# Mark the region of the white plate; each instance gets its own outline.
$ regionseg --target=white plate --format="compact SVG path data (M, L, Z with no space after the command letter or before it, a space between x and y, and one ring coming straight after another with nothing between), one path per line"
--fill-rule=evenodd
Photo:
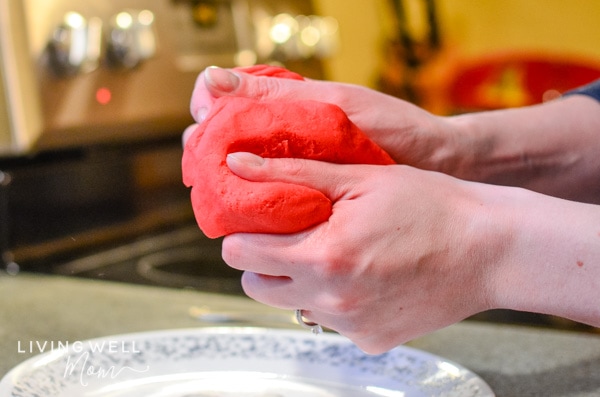
M219 397L345 397L474 396L489 397L495 395L483 380L462 366L425 352L402 346L382 355L366 355L345 338L334 334L314 335L308 332L252 328L228 328L224 327L175 330L130 334L54 346L53 350L29 359L12 370L0 382L0 397L66 396L71 397Z

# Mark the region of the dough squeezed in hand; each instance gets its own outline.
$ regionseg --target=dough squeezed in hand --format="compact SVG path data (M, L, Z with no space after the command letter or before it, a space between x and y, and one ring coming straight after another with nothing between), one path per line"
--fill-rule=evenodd
M304 158L336 163L357 164L393 164L391 157L371 140L347 118L346 114L336 105L314 101L283 101L271 102L239 97L222 97L217 99L206 118L188 140L185 147L182 162L183 180L185 185L191 188L191 202L198 225L207 237L214 238L237 232L266 233L292 233L300 231L327 220L331 214L332 203L323 193L308 187L282 182L252 182L241 178L231 172L225 163L227 154L235 152L250 152L266 158ZM247 73L288 78L302 77L283 68L259 67L240 69Z

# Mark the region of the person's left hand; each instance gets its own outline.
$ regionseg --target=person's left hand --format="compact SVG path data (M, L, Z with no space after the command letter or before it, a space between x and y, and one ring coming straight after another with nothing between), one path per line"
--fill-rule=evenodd
M493 250L497 236L489 236L485 231L485 202L490 198L485 186L456 179L443 174L400 165L381 166L333 164L301 159L264 159L248 153L236 153L227 157L228 167L239 176L256 182L276 180L305 185L324 192L333 202L333 213L328 221L303 232L289 235L233 234L225 237L223 244L223 258L230 266L245 271L242 280L244 291L255 300L284 309L303 309L306 318L347 336L367 353L380 353L408 340L461 320L470 315L489 308L488 275L484 266L493 263L501 249Z
M446 118L436 116L410 103L368 88L350 84L308 79L302 80L257 76L239 69L225 69L209 67L198 76L190 103L190 111L196 123L202 123L210 112L215 102L222 97L241 97L270 102L283 102L307 100L333 104L341 108L350 120L398 163L406 164L425 169L441 171L452 174L453 170L463 163L463 158L457 158L456 143L466 141L457 138L456 133ZM195 124L186 129L183 135L184 144L199 126Z

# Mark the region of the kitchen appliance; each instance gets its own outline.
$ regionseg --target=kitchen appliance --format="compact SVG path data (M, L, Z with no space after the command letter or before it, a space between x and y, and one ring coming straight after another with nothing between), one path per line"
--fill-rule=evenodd
M229 67L275 62L311 78L324 78L320 58L323 54L322 42L295 42L301 32L289 30L282 40L282 21L309 29L315 18L310 0L67 0L0 0L0 243L7 272L13 274L23 270L66 274L131 282L234 292L239 292L239 272L229 271L220 258L220 241L207 239L195 225L187 191L181 181L181 132L192 122L188 102L198 73L210 65ZM219 280L235 277L235 287Z
M188 101L197 74L207 66L216 65L227 67L271 61L262 49L269 33L258 29L279 15L303 15L312 13L309 1L187 0L111 0L82 2L71 0L0 0L0 94L0 154L19 154L32 150L43 150L107 142L122 142L166 135L189 124ZM310 75L320 75L319 65L305 58L308 67L302 71Z

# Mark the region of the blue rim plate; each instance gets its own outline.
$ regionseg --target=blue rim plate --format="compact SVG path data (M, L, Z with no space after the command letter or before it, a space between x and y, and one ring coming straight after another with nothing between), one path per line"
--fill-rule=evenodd
M495 394L480 377L462 366L426 352L402 345L382 355L366 355L345 337L330 333L315 335L308 332L244 327L216 327L157 331L120 335L66 344L27 360L10 371L0 382L0 397L58 396L63 397L294 397L306 396L321 397L413 397L430 396L491 397Z

